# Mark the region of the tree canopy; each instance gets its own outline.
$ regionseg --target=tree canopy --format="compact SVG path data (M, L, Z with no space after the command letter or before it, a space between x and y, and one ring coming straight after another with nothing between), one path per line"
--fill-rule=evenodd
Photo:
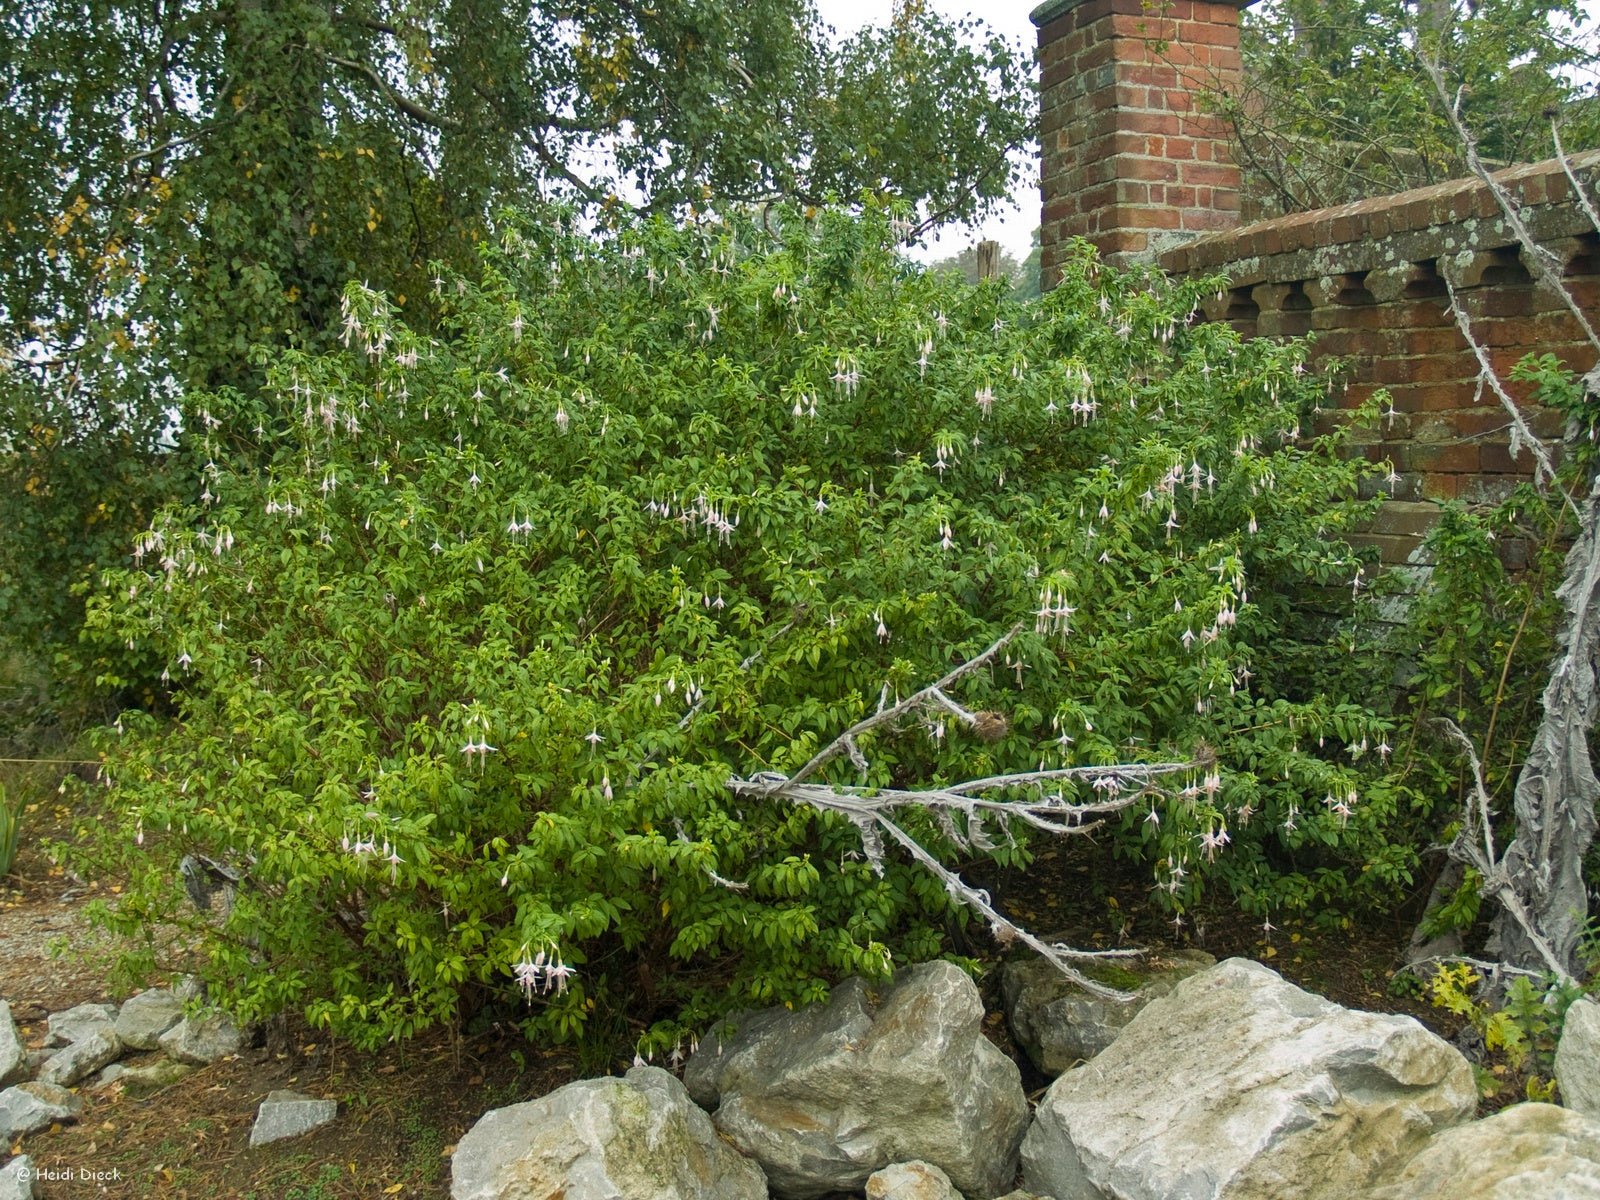
M584 4L279 0L4 0L0 5L0 410L5 446L0 558L16 568L0 585L0 611L22 636L70 637L77 610L64 596L85 563L113 558L173 482L151 447L191 423L175 416L193 389L259 385L250 347L326 348L337 333L338 296L352 278L383 289L421 329L435 318L427 284L435 261L469 272L490 215L500 203L560 195L586 205L595 220L626 207L683 214L691 208L886 193L908 200L928 224L976 214L1008 193L1015 168L1007 155L1031 137L1033 103L1028 56L977 29L903 4L893 25L834 45L808 0Z
M1234 125L1249 185L1268 212L1305 210L1465 175L1464 151L1424 64L1434 61L1486 159L1505 162L1538 160L1552 155L1551 118L1560 121L1568 150L1600 145L1600 99L1595 71L1600 64L1600 28L1577 0L1266 0L1247 9L1243 21L1244 80L1240 95L1216 98Z

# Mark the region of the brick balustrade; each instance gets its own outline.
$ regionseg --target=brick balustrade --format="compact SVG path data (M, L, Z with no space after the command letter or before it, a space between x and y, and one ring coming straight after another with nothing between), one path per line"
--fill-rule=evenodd
M1349 385L1337 402L1353 408L1379 387L1389 390L1394 414L1363 434L1363 452L1376 461L1390 461L1402 478L1394 494L1405 500L1493 502L1531 474L1531 455L1510 453L1507 415L1491 393L1479 389L1480 365L1449 307L1447 283L1455 288L1477 338L1512 395L1530 410L1535 433L1560 436L1556 415L1532 407L1526 388L1509 381L1510 368L1528 352L1550 353L1582 373L1594 365L1595 352L1559 298L1535 282L1523 251L1488 186L1474 178L1272 220L1204 237L1160 255L1159 263L1173 274L1221 273L1231 285L1205 316L1228 321L1246 335L1314 335L1316 356L1344 360ZM1600 314L1600 237L1581 208L1562 164L1553 161L1507 169L1495 176L1585 312ZM1600 150L1572 157L1568 165L1592 197L1600 193Z

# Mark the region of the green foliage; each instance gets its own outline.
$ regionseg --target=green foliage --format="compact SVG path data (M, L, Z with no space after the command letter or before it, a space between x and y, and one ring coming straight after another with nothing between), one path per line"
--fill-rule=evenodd
M1439 906L1425 914L1419 925L1419 933L1426 939L1436 938L1452 930L1463 931L1471 928L1478 918L1482 897L1482 875L1474 868L1465 868L1461 882Z
M427 295L428 262L470 272L494 208L529 195L567 194L603 215L632 195L651 212L885 192L920 206L928 224L979 214L1008 194L1016 169L1007 155L1029 138L1035 109L1026 52L908 4L897 24L835 46L823 35L810 0L759 0L737 4L658 0L648 6L358 0L333 6L296 1L0 0L0 489L0 629L20 646L73 649L82 614L78 584L121 558L161 502L199 498L205 459L162 451L175 438L188 448L204 418L190 396L228 386L251 395L263 383L251 347L324 351L335 341L344 285L358 278L387 293L410 324L428 330L439 315ZM137 662L119 661L118 673L143 680Z
M105 746L113 789L77 860L130 878L111 923L132 932L173 921L203 935L212 977L245 1016L301 1007L315 1023L370 1044L516 1000L531 1035L564 1038L659 1020L644 1044L671 1046L683 1027L737 1005L808 1001L841 977L939 954L948 901L939 883L893 854L875 876L852 824L806 807L730 796L729 775L792 771L887 696L907 695L983 649L1020 618L1030 625L993 667L961 680L961 703L1005 715L998 741L924 718L862 736L863 772L839 757L824 778L906 787L1055 765L1216 757L1168 794L1152 793L1105 831L1118 851L1149 862L1160 896L1181 907L1217 877L1255 908L1390 896L1411 865L1385 832L1410 801L1381 777L1391 727L1348 694L1295 600L1314 588L1336 622L1360 565L1340 535L1368 509L1351 501L1365 467L1300 424L1324 393L1298 344L1250 342L1193 314L1218 281L1117 274L1079 245L1058 288L1034 306L911 267L891 251L895 221L825 212L817 222L633 226L596 241L554 217L507 218L477 282L441 274L438 337L419 335L379 293L348 290L340 351L268 355L266 390L208 396L209 503L166 509L90 606L90 636L163 662L177 721L129 713ZM196 852L245 876L226 915L186 911L175 866ZM908 813L907 829L950 862L957 853L931 818ZM1002 857L1025 863L1027 843L996 837Z
M1531 400L1561 413L1568 421L1564 441L1568 478L1592 478L1596 464L1597 438L1600 434L1600 415L1595 400L1579 375L1568 365L1553 354L1530 354L1515 365L1510 373L1512 381L1531 385Z
M1507 984L1499 1004L1477 998L1476 991L1483 978L1464 963L1440 965L1425 985L1434 1005L1466 1019L1483 1039L1487 1064L1477 1063L1480 1088L1490 1098L1503 1091L1508 1077L1520 1081L1524 1099L1548 1101L1552 1100L1554 1058L1567 1009L1584 994L1581 988L1549 978L1538 982L1525 975L1517 975Z
M1572 0L1271 0L1246 9L1243 16L1244 88L1236 95L1214 97L1236 129L1250 186L1270 211L1302 211L1466 175L1465 154L1423 66L1424 57L1438 57L1451 95L1460 94L1463 118L1489 161L1511 162L1539 160L1554 154L1547 109L1558 115L1568 151L1600 145L1600 100L1592 83L1599 42L1592 16Z
M1554 651L1559 609L1554 593L1561 576L1565 548L1560 539L1569 526L1557 500L1524 485L1498 507L1471 509L1457 503L1445 507L1425 546L1436 564L1410 605L1407 622L1395 630L1391 645L1396 659L1405 664L1407 718L1421 744L1420 753L1405 760L1418 788L1452 800L1449 811L1460 812L1456 799L1465 794L1461 762L1453 751L1440 748L1425 725L1431 717L1448 717L1467 732L1477 746L1492 798L1509 798L1541 710L1539 700Z

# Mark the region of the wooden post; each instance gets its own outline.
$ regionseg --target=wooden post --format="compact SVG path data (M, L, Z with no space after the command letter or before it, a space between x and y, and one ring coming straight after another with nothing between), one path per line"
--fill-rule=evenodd
M977 262L978 276L981 281L997 277L999 273L999 245L997 241L991 240L982 240L977 247Z

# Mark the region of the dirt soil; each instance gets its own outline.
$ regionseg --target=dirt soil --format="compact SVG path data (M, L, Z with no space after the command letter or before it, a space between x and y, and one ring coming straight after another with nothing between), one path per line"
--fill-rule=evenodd
M290 1022L275 1040L278 1049L257 1048L197 1071L151 1096L133 1097L119 1085L79 1088L87 1107L80 1123L43 1130L9 1149L29 1152L38 1167L63 1173L40 1183L43 1200L98 1196L214 1200L333 1200L354 1197L448 1197L450 1154L460 1137L488 1109L542 1095L582 1075L575 1052L531 1046L514 1031L492 1030L455 1048L442 1033L371 1055L333 1045ZM1389 984L1408 930L1398 918L1331 930L1284 924L1269 934L1256 922L1220 906L1174 928L1148 909L1142 877L1090 847L1047 849L1028 872L971 871L1010 915L1029 928L1085 947L1138 944L1150 947L1197 946L1220 958L1241 955L1261 960L1296 982L1349 1006L1411 1013L1448 1037L1457 1030L1424 1001L1391 994ZM43 1044L45 1015L81 1002L118 1000L108 989L108 968L118 948L90 930L83 907L96 896L115 901L115 885L70 880L33 847L25 847L14 874L0 884L0 997L9 999L27 1045ZM339 1119L304 1137L252 1150L247 1143L257 1107L270 1090L288 1088L339 1101ZM985 1028L996 1043L1014 1054L998 1005L998 971L989 971L983 985L992 1012ZM32 813L31 835L68 832L67 813ZM985 939L963 949L995 963L998 949ZM1024 1061L1024 1079L1032 1093L1045 1083Z

